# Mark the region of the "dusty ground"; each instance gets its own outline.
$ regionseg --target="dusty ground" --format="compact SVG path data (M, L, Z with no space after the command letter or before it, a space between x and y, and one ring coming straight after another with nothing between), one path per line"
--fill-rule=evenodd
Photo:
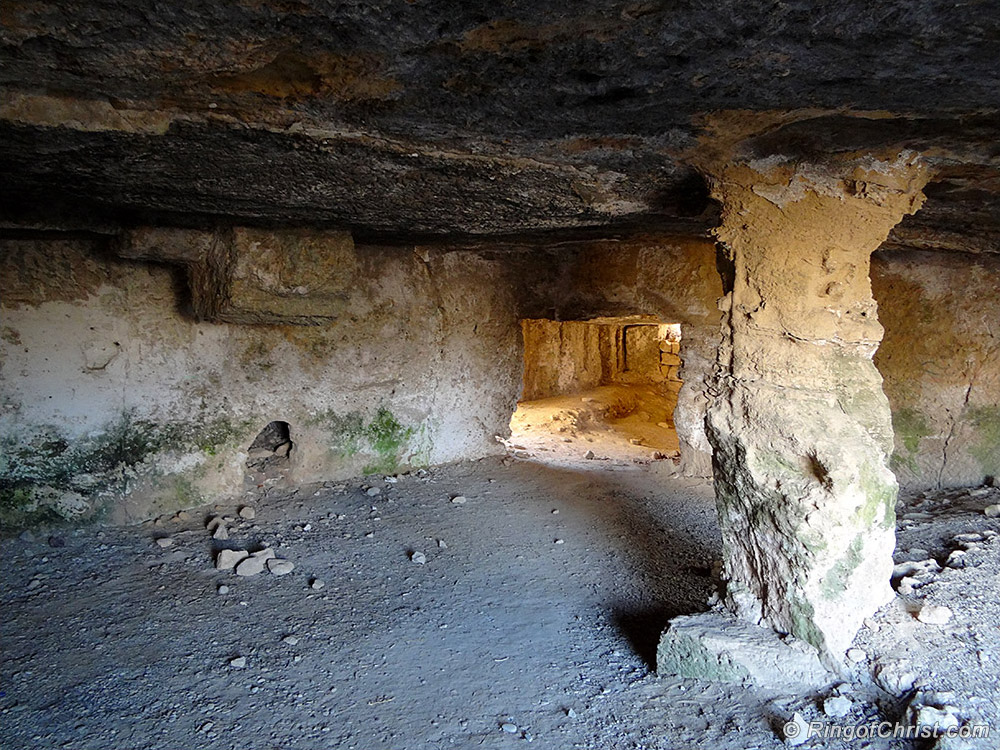
M380 493L369 496L364 483L274 491L252 499L256 520L229 523L229 541L211 541L203 522L213 511L236 516L237 503L142 527L43 532L36 541L3 540L0 748L152 749L205 748L511 748L530 741L541 748L780 748L774 728L794 710L819 717L816 697L783 696L653 675L649 663L660 628L672 614L699 610L714 588L709 572L719 544L709 483L670 478L670 460L641 465L591 461L574 470L527 461L489 459L373 483ZM901 712L900 700L864 700L867 665L903 645L912 668L930 687L952 690L962 711L997 714L1000 655L996 603L999 544L995 538L967 555L969 566L938 575L913 595L947 603L956 613L948 626L923 625L893 606L880 613L881 628L858 637L867 659L857 666L851 723ZM990 496L967 497L968 508L905 521L902 549L922 545L933 555L945 554L955 533L998 529L981 511ZM213 569L213 551L222 546L270 546L297 566L290 575L245 578ZM917 747L911 743L812 740L805 747ZM166 535L174 544L162 550L154 540ZM426 564L412 562L413 552L424 553Z

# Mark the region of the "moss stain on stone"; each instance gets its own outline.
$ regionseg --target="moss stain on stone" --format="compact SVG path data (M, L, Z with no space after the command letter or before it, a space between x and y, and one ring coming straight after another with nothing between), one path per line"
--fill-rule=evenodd
M383 406L369 420L360 412L339 414L331 410L319 413L306 422L311 426L320 426L330 434L330 447L345 459L360 455L370 456L370 460L364 465L362 472L366 474L390 474L396 472L404 457L405 449L415 442L416 450L407 459L407 464L414 465L421 462L420 456L429 456L430 442L425 425L415 427L403 425L389 409Z
M984 474L993 475L1000 474L1000 406L980 406L967 408L963 416L971 422L976 431L976 439L969 449L970 453L978 462Z
M213 457L223 446L238 444L245 436L250 423L223 416L204 421L160 422L137 417L128 410L95 433L77 438L70 437L58 428L48 427L24 442L8 435L0 439L3 455L0 459L0 526L24 526L40 522L38 511L47 507L39 504L39 489L48 488L61 492L76 492L88 499L93 508L87 518L94 520L104 512L102 501L112 496L128 494L131 480L140 474L155 475L160 472L152 464L152 459L161 453L199 451ZM178 501L193 504L198 500L192 486L186 489L178 485Z
M917 471L916 459L919 452L921 440L933 434L924 415L916 409L905 407L892 411L892 422L898 448L891 458L891 465L895 470L906 468L913 472Z
M829 600L834 600L846 591L853 572L863 563L864 536L859 534L851 542L843 557L838 560L829 570L820 583L820 591L823 597Z

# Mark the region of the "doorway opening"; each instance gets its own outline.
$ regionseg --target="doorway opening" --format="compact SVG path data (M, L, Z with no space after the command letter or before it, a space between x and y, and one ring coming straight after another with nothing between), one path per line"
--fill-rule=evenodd
M510 423L512 434L509 446L521 457L564 463L599 461L642 463L658 460L679 460L679 443L672 416L682 382L680 378L681 326L642 316L597 318L585 321L523 320L524 370L522 395Z

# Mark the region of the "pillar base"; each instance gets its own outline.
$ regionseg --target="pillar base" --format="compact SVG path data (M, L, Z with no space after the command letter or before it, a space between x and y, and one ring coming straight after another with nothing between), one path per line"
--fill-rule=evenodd
M673 619L661 636L657 651L657 673L661 676L673 676L748 685L791 693L803 693L821 689L838 680L840 676L824 667L817 649L791 636L781 636L769 628L758 626L722 612L711 612L680 616Z

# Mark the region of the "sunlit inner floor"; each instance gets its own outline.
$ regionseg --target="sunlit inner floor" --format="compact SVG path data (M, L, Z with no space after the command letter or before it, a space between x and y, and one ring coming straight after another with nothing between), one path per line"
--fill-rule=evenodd
M678 458L679 444L672 416L680 384L673 382L653 385L607 385L576 393L520 402L512 418L510 447L521 456L559 463L585 461L641 462Z

